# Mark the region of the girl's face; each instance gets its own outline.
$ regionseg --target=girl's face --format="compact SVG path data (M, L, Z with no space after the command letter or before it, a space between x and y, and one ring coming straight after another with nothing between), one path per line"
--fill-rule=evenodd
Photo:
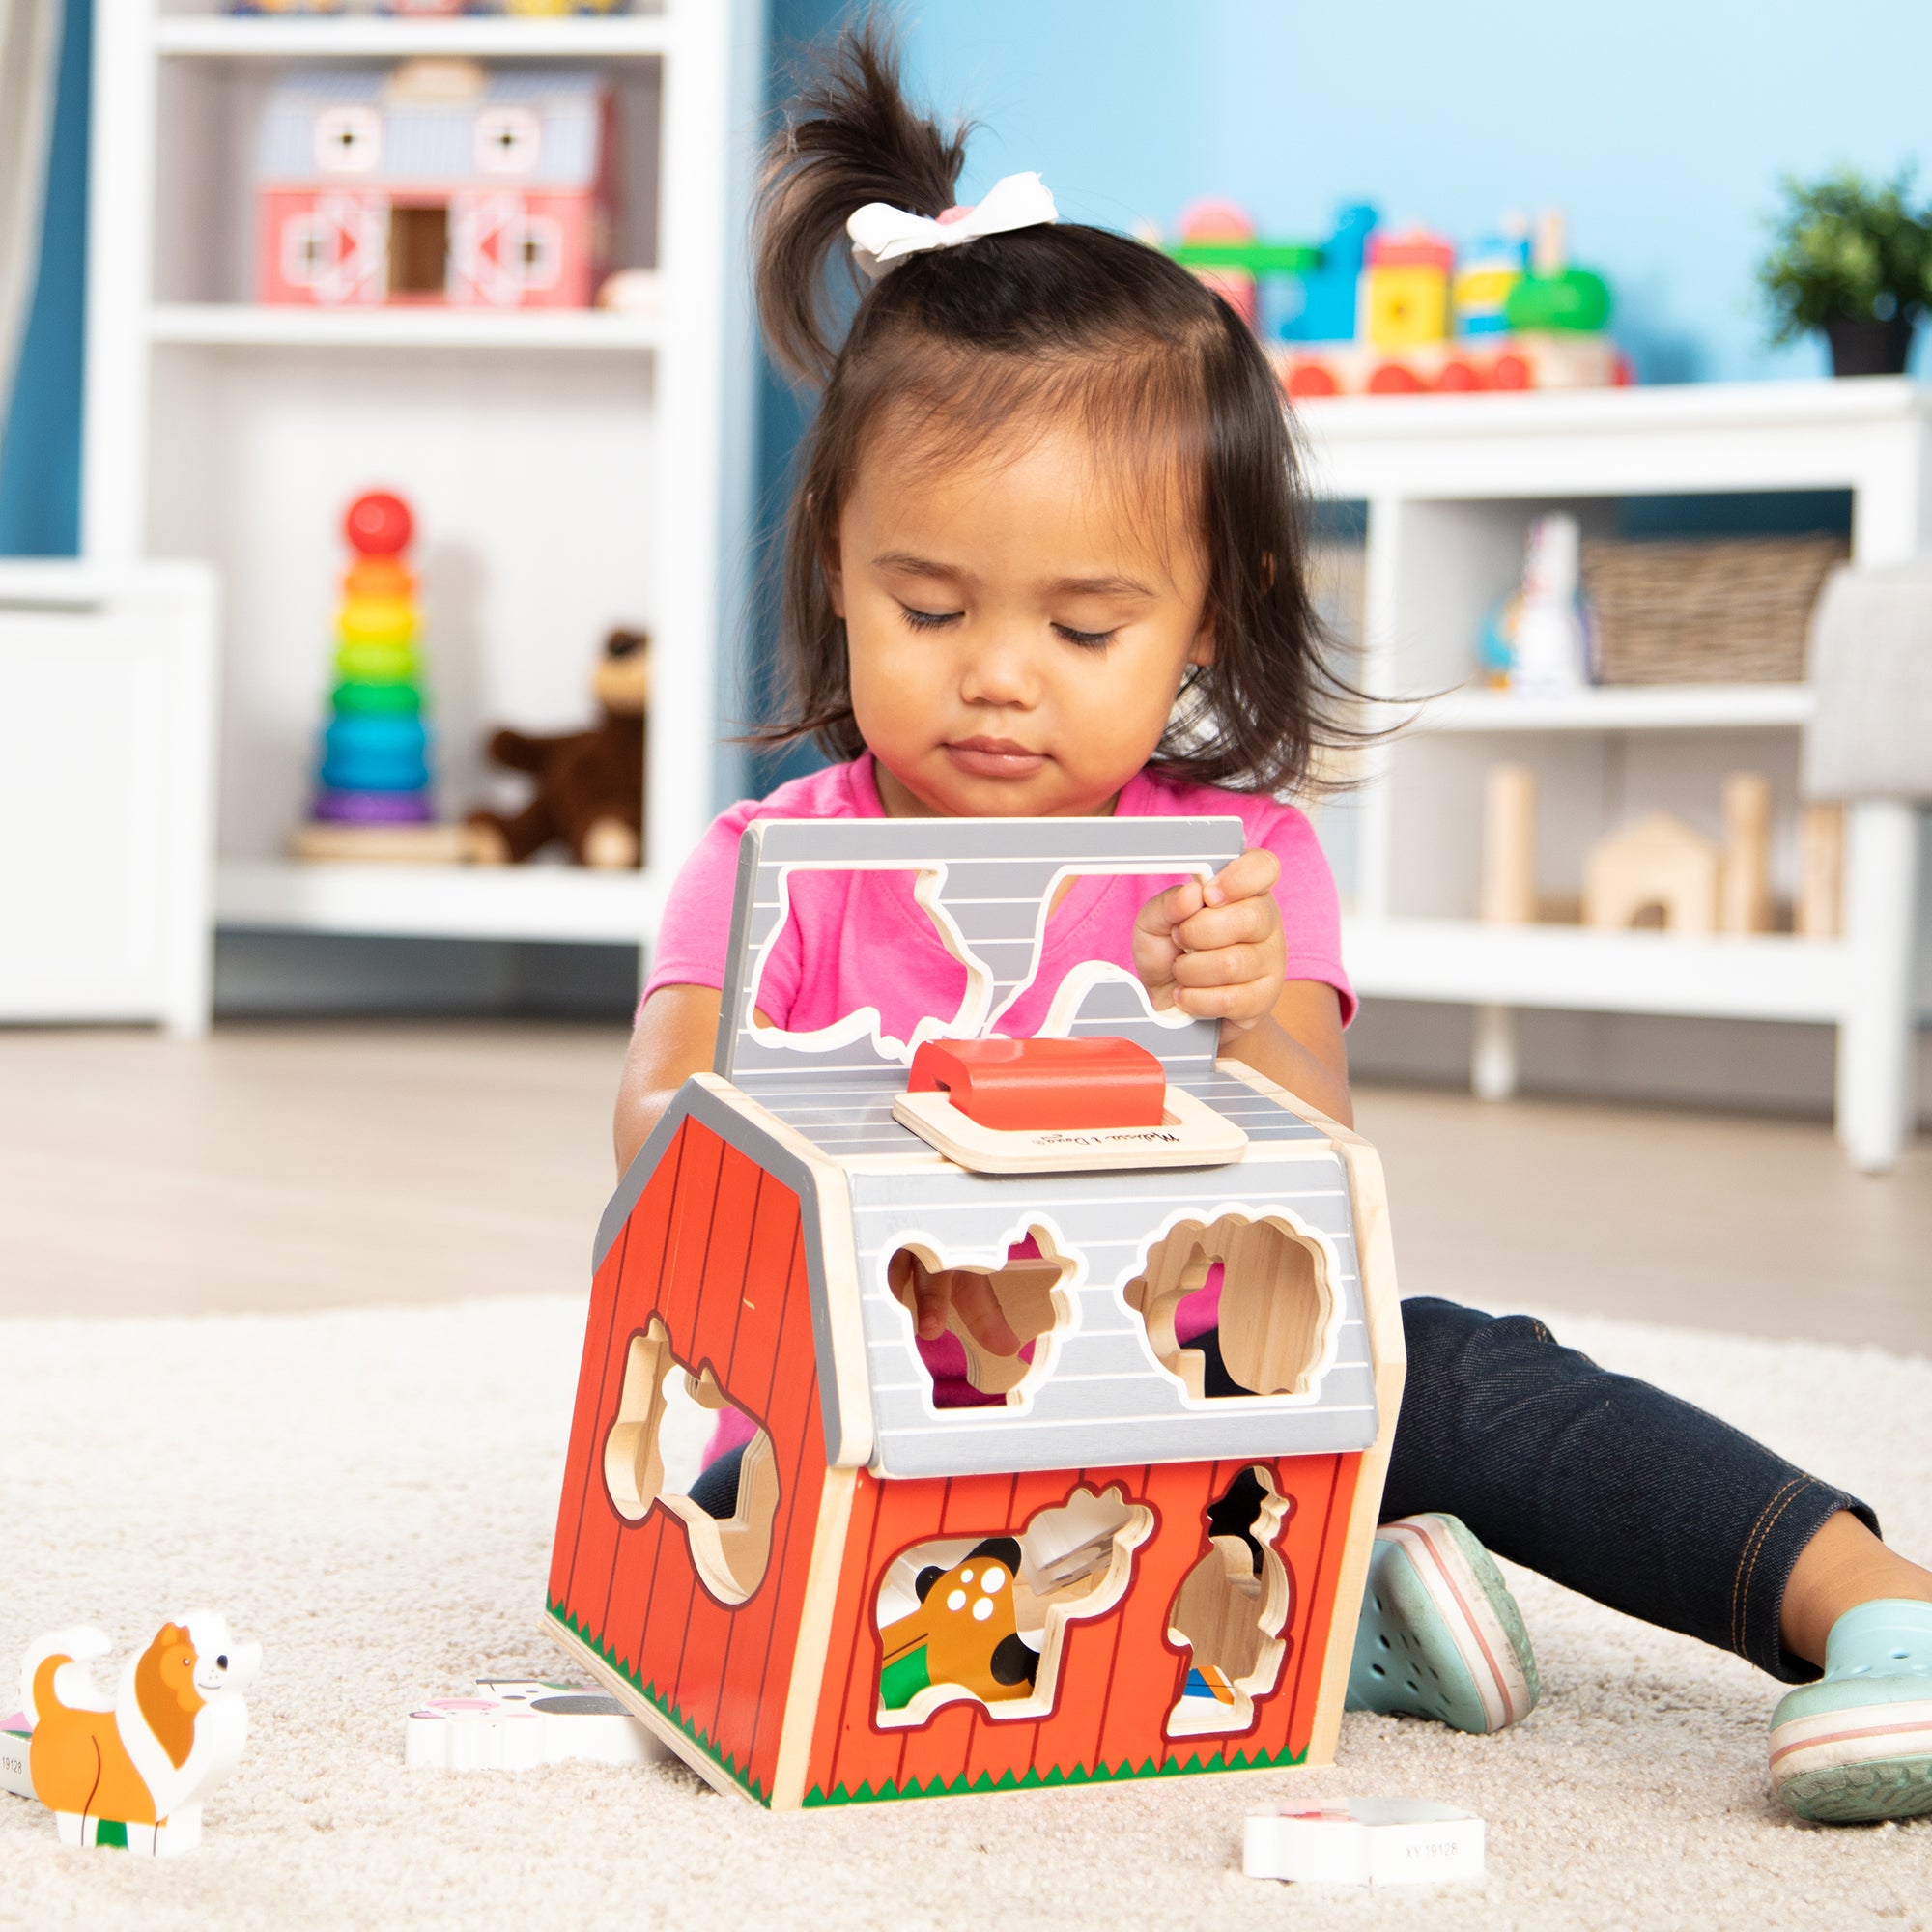
M1076 429L1050 433L1016 454L991 448L955 467L921 462L903 439L880 438L863 464L840 518L838 565L829 573L833 605L847 626L851 700L859 731L876 757L881 797L889 815L1105 815L1124 783L1148 761L1162 735L1185 668L1209 662L1213 639L1205 617L1207 570L1198 538L1175 517L1170 530L1094 471L1091 446Z

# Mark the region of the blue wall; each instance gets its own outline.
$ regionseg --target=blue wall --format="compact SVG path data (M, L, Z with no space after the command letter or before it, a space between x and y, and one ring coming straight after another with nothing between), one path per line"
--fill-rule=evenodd
M930 102L986 123L969 156L966 200L1006 171L1038 168L1069 216L1120 228L1150 217L1167 227L1191 199L1223 194L1245 204L1268 232L1320 237L1340 199L1372 199L1388 216L1473 238L1509 209L1563 208L1577 258L1608 273L1621 300L1617 328L1648 381L1821 374L1816 345L1769 351L1751 275L1780 172L1815 172L1842 159L1880 175L1932 146L1925 79L1932 74L1932 8L1915 0L1632 0L1583 6L1548 0L1385 0L1379 5L1244 0L913 0L906 16L910 77Z
M12 405L0 418L0 555L72 555L79 550L80 465L91 0L67 0L43 225L41 270L23 341Z

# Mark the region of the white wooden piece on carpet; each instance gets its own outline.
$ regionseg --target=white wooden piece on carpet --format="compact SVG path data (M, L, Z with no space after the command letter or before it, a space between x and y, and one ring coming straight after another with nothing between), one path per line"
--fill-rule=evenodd
M1246 1820L1242 1869L1248 1877L1298 1882L1375 1886L1482 1878L1485 1874L1485 1827L1480 1817L1434 1801L1394 1798L1336 1800Z
M602 1691L579 1684L528 1679L478 1680L474 1696L436 1699L409 1714L405 1735L405 1763L410 1769L468 1770L522 1770L573 1760L624 1766L661 1760L670 1754L619 1702Z

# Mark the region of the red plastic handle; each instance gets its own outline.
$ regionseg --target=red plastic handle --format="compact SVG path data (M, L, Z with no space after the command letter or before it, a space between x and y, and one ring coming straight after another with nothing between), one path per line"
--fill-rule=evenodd
M1120 1037L1089 1037L1080 1038L949 1039L923 1042L915 1055L908 1082L908 1092L947 1091L953 1106L982 1126L1005 1130L1075 1129L1159 1125L1163 1120L1166 1075L1160 1059L1134 1042Z

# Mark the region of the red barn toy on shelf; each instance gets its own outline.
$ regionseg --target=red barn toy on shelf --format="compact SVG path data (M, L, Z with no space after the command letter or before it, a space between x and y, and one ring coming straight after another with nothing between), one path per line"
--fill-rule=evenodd
M1232 819L753 822L744 837L715 1072L688 1080L628 1172L604 1217L548 1595L552 1635L706 1777L775 1808L1331 1761L1405 1363L1378 1165L1372 1149L1235 1062L1216 1063L1217 1026L1153 1010L1132 975L1089 961L1056 987L1038 1043L1003 1040L1000 1019L1037 974L1049 906L1078 874L1128 874L1151 895L1179 877L1211 875L1242 849L1241 822ZM871 1008L797 1037L754 1022L758 980L803 873L891 871L966 971L960 1010L892 1039ZM983 1274L1020 1343L1002 1357L954 1322L971 1399L941 1401L906 1305L917 1269ZM669 1479L665 1425L675 1378L705 1407L741 1411L735 1501ZM1179 1313L1218 1286L1222 1384Z
M272 89L261 123L257 158L257 296L265 303L336 306L405 303L491 308L590 306L609 261L619 198L614 94L598 75L571 71L494 70L464 61L424 60L381 74L353 71L299 74Z

